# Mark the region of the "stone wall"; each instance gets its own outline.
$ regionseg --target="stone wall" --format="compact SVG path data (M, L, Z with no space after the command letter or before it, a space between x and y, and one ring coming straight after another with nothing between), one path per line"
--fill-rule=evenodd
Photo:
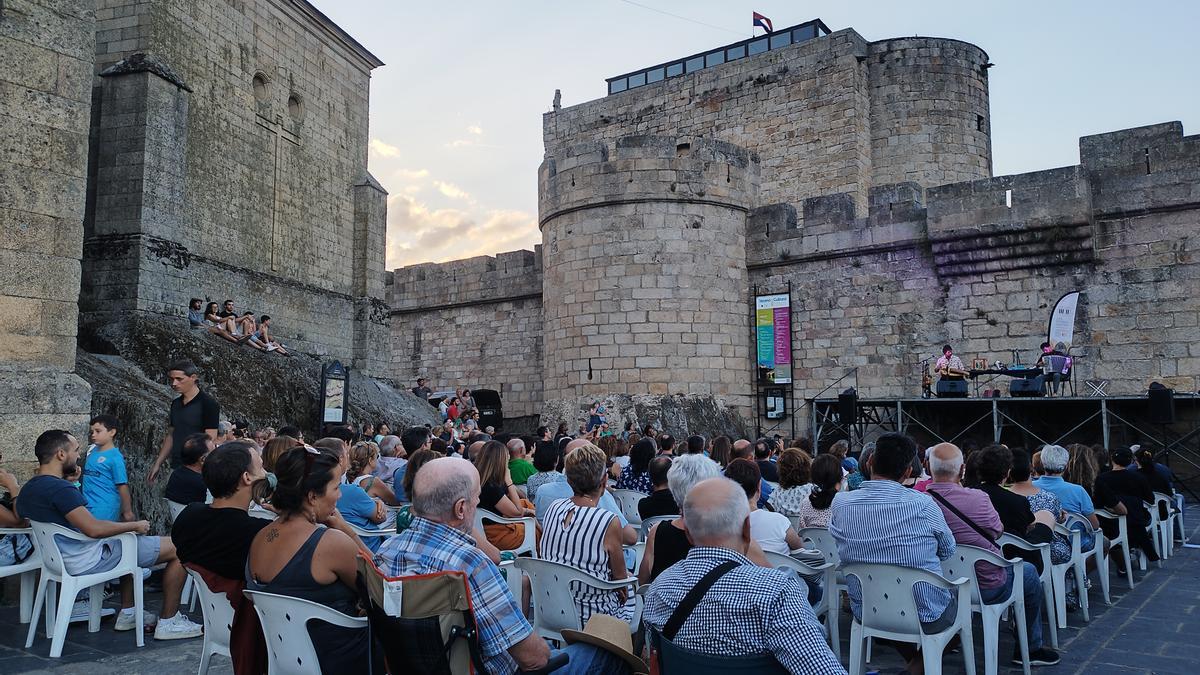
M835 193L850 193L858 215L866 215L870 187L909 180L925 187L990 176L991 159L986 52L962 41L934 38L906 38L870 43L850 28L822 37L544 114L543 135L548 156L572 144L593 140L613 141L623 136L649 134L708 137L731 142L759 154L762 168L761 203L802 203L805 198Z
M453 389L459 386L493 389L501 393L505 417L525 417L540 414L543 397L543 340L542 265L540 247L536 252L517 251L441 264L414 265L394 271L388 287L388 302L391 307L392 379L407 384L420 376L428 377L432 389Z
M82 297L86 324L103 323L113 311L130 310L185 316L188 298L235 299L239 308L273 316L273 329L296 349L336 357L370 372L386 365L387 312L383 305L383 266L386 205L382 189L367 173L369 72L382 63L306 2L282 0L172 2L165 0L100 0L97 14L96 69L92 174L84 272L89 282Z
M16 469L29 461L36 436L47 428L63 428L82 435L87 427L91 387L74 373L89 119L94 25L93 3L85 0L7 0L0 7L0 148L0 306L4 320L0 325L0 444L5 460L0 466Z

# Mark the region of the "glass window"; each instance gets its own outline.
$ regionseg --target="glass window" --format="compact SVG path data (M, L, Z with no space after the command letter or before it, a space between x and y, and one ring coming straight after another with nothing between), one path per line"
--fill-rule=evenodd
M717 51L705 55L705 66L710 67L724 63L724 51Z
M726 53L726 60L731 61L745 57L746 53L746 48L744 44L739 46L728 49Z
M776 49L791 44L791 33L786 32L784 33L777 33L770 35L769 39L770 43L770 49Z
M609 86L609 94L616 93L623 91L627 88L627 82L626 78L621 78L616 80L610 81Z
M690 73L704 68L704 56L699 56L688 59L685 63L687 72Z
M628 87L631 88L646 85L646 74L643 72L628 77Z
M797 43L817 37L817 29L815 24L808 26L799 28L793 31L793 43Z
M661 67L646 71L646 83L652 83L660 81L664 79L664 69Z
M669 64L666 68L666 76L669 77L677 76L683 74L684 70L684 64L680 62L681 63L677 63Z
M750 43L748 47L748 52L751 56L765 52L768 48L768 42L767 38L763 38Z

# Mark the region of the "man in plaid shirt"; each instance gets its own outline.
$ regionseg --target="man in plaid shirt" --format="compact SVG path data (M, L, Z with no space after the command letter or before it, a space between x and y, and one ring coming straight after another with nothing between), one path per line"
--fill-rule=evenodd
M424 465L414 479L411 511L416 516L407 530L387 540L376 553L375 562L385 574L395 577L447 571L466 572L485 666L491 675L511 675L519 670L536 670L544 667L551 654L546 642L537 635L522 613L498 568L477 546L471 534L480 493L479 473L471 463L452 458L438 458ZM567 647L570 663L554 672L563 675L577 673L628 673L628 667L621 659L609 652L585 643L576 643Z
M688 592L712 569L729 560L739 564L716 581L680 628L672 641L675 645L706 654L722 656L745 656L769 653L792 674L825 675L846 672L825 641L822 630L808 601L808 590L803 581L785 571L755 566L745 555L750 543L749 508L743 489L728 478L716 477L699 482L688 492L683 507L683 518L688 536L695 545L685 559L668 568L653 582L647 595L642 619L661 630Z

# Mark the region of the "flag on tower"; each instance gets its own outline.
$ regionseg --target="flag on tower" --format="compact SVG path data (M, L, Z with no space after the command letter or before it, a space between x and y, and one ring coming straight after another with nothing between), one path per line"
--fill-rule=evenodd
M768 33L773 32L773 27L770 19L757 12L753 12L753 27L761 27Z

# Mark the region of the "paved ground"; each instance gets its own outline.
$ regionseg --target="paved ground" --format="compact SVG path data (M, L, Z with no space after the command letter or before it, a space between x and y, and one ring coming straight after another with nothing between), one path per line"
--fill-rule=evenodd
M1070 627L1060 631L1062 663L1056 667L1035 669L1037 675L1148 673L1194 675L1200 668L1200 549L1176 548L1176 554L1159 569L1153 565L1146 573L1137 573L1137 587L1130 591L1122 578L1112 577L1113 607L1106 607L1094 578L1091 596L1091 623L1085 624L1078 613L1068 615ZM48 659L49 641L39 633L31 650L23 647L28 626L19 623L16 606L0 606L0 673L85 673L89 675L123 675L188 673L197 669L202 639L158 643L148 635L144 649L136 648L132 633L115 633L108 618L98 633L88 634L85 624L72 624L62 659ZM892 651L879 647L869 668L883 672L896 672L902 664ZM1188 507L1190 539L1200 544L1200 508ZM962 656L950 653L943 660L945 673L964 673ZM210 674L225 675L232 672L227 658L214 657ZM849 620L843 615L841 658L848 658ZM978 674L983 675L981 633L977 620L975 634ZM1000 656L1010 655L1013 643L1006 630L1001 633ZM146 595L152 609L157 609L158 594ZM1001 673L1020 672L1002 661ZM192 617L200 622L199 610Z

